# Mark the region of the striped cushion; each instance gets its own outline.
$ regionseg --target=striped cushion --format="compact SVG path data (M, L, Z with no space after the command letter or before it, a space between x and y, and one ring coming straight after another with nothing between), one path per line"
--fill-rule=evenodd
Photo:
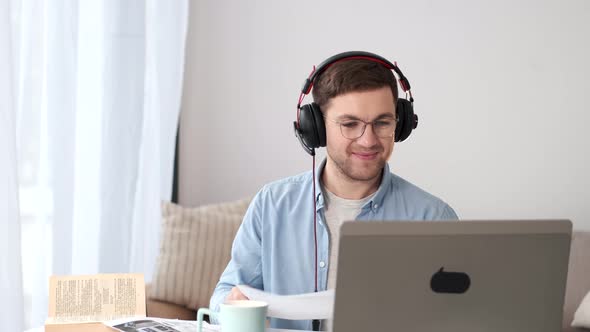
M249 203L249 198L237 201L221 204L203 206L195 208L187 208L168 202L162 202L162 223L160 249L152 282L152 288L150 298L182 305L195 310L201 307L207 307L211 296L220 276L230 259L232 243Z

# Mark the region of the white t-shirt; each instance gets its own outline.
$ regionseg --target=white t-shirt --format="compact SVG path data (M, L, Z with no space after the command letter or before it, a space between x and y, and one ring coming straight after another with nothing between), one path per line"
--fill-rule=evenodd
M360 200L353 200L340 198L326 189L324 189L325 207L324 215L330 239L330 246L329 251L330 255L328 263L328 276L327 289L335 289L336 283L337 262L339 243L339 237L340 227L344 221L355 220L362 208L376 193L376 192ZM331 331L332 320L323 320L321 329L325 331Z
M340 226L345 221L355 220L362 208L376 193L376 192L360 200L353 200L340 198L326 189L324 189L324 194L326 208L324 212L325 220L327 226L330 239L330 247L329 249L330 255L328 263L328 278L327 289L331 289L335 288L336 282L337 256L338 257L339 238Z

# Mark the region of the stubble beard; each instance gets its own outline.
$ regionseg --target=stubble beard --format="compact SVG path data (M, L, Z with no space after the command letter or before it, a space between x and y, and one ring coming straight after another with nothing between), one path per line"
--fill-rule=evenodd
M381 176L383 169L385 165L386 161L380 158L374 163L368 167L360 171L355 169L356 168L353 164L351 157L339 159L340 158L334 158L330 152L331 151L326 151L329 158L333 163L337 171L348 180L359 182L368 182L373 180Z

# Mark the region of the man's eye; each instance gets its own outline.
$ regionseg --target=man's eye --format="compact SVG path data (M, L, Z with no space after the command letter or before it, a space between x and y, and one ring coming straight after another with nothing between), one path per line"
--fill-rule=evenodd
M351 121L349 122L345 122L341 123L341 125L347 128L355 128L359 126L359 122L357 121Z
M388 127L392 125L394 123L391 121L376 121L375 124L375 126L382 127Z

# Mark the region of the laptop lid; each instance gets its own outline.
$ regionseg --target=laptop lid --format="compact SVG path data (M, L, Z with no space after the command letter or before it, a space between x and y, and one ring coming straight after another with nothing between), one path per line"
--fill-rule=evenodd
M569 220L507 221L464 221L441 221L345 222L341 229L334 311L333 330L339 332L377 331L430 332L555 332L561 330L564 297L568 265L572 225Z

